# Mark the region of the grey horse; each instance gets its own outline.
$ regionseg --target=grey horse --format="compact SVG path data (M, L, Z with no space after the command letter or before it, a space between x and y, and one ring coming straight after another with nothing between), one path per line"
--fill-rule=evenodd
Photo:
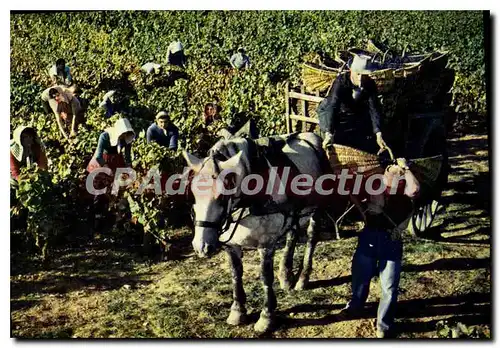
M184 156L196 180L192 180L190 185L194 198L193 208L195 216L194 238L192 244L196 253L202 257L213 255L222 244L226 250L232 269L233 303L226 323L238 326L246 321L246 296L243 285L242 247L258 248L261 260L261 279L265 295L264 306L253 329L258 332L266 332L273 328L275 321L276 298L273 289L274 276L273 267L273 256L278 241L286 234L286 243L278 277L282 288L290 290L293 264L293 254L298 236L298 230L307 228L307 241L302 270L295 287L302 290L309 280L312 264L312 257L317 241L315 227L315 215L318 210L318 199L311 194L292 198L288 190L280 190L279 180L268 190L268 199L263 201L262 197L247 195L242 190L242 183L256 171L255 154L259 146L253 140L245 138L233 138L227 140L223 139L214 145L206 158L201 159L186 152ZM295 174L307 174L314 180L323 174L328 166L326 156L322 148L321 138L311 132L273 137L273 143L282 144L274 148L274 158L282 156L295 170ZM271 156L262 155L260 159L260 173L272 171ZM199 186L199 182L203 182L204 191Z

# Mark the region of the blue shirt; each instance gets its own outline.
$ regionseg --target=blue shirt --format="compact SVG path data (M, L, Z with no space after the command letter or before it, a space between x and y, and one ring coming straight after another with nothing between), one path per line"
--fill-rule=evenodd
M147 142L149 143L152 141L158 142L157 143L162 146L170 148L168 149L176 150L178 146L177 141L178 143L178 139L179 133L177 127L171 123L169 123L165 131L161 128L154 122L148 129L146 134Z

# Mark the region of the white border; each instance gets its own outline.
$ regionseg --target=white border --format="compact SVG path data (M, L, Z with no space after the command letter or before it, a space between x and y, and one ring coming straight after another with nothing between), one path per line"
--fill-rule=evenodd
M381 2L377 1L366 2L353 0L345 1L322 0L312 1L283 1L255 0L250 2L229 0L215 1L211 0L203 1L186 0L180 1L141 1L137 3L124 3L118 0L106 1L88 0L84 2L51 2L45 1L3 2L0 25L2 29L1 42L2 53L0 56L3 61L0 78L2 91L0 99L2 114L1 122L5 122L4 133L0 140L4 149L1 153L2 163L7 164L7 145L9 140L8 125L10 87L9 82L9 36L10 10L18 10L41 9L46 10L63 8L68 10L95 9L238 9L297 9L338 10L357 9L361 10L378 9L431 9L435 10L460 9L492 10L492 15L497 14L498 2L477 0L473 1L458 0L452 1L408 1L394 0ZM1 287L2 297L1 323L2 331L0 347L12 347L15 341L10 338L10 285L9 230L2 232L2 256L1 279L3 283ZM71 341L75 346L90 345L100 347L117 347L127 344L137 346L156 345L183 346L187 344L199 344L203 341L149 341L145 343L136 340L115 342L107 340L105 341ZM31 346L46 347L67 345L69 341L47 341L31 342L16 341L23 346ZM342 347L350 344L371 345L374 341L356 341L351 342L343 341L323 341L315 343L324 346ZM418 347L424 342L393 341L389 342L377 342L385 347L396 347L401 344L412 347ZM9 178L8 169L4 168L0 173L2 185L2 197L9 197L7 182ZM9 221L9 203L7 199L1 202L2 221ZM227 341L222 342L204 341L203 346L214 347L231 344ZM496 19L493 34L494 43L493 48L498 44L498 23ZM306 342L298 341L281 341L280 344L292 344L309 345L311 341ZM431 342L425 341L426 345L435 346L442 345L442 341ZM255 341L240 341L236 343L246 346L252 345ZM495 94L492 100L500 100L499 89L495 87ZM495 122L495 134L500 134L500 122ZM500 207L495 203L495 216L500 216ZM495 72L492 83L498 81L499 68ZM495 274L492 279L498 279L498 267L493 267ZM496 163L498 163L498 157L499 149L495 146ZM492 333L497 334L495 322L493 321ZM464 344L475 344L471 340ZM493 301L496 315L496 301ZM495 199L498 193L495 186ZM494 61L499 62L495 57ZM495 115L491 115L494 120Z

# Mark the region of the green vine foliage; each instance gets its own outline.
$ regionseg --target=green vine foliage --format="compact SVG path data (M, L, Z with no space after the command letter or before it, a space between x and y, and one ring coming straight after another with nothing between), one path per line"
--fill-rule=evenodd
M71 210L72 206L67 201L72 191L71 183L63 179L55 180L48 172L40 170L30 171L22 170L20 181L15 194L18 204L13 213L16 214L23 208L27 210L28 214L27 225L27 232L41 252L44 260L48 255L48 249L52 241L60 234L65 233L70 226L70 220L73 215Z
M449 65L456 70L456 80L453 88L455 109L484 116L486 109L485 63L483 13L478 11L97 11L83 12L11 14L10 26L11 38L11 133L18 125L30 125L36 128L46 145L50 168L49 173L28 175L20 192L21 202L28 205L32 221L41 221L46 214L53 214L52 203L59 209L73 209L78 212L87 204L79 190L84 188L85 168L95 150L100 132L112 125L117 116L107 120L98 105L109 88L104 81L123 79L125 71L136 93L130 97L128 117L139 136L133 146L134 166L140 178L153 166L159 166L163 171L181 173L184 164L179 151L175 152L145 142L144 133L158 111L167 109L181 134L180 145L190 151L196 150L196 140L202 121L204 103L215 101L222 107L221 118L230 124L235 113L250 111L258 116L257 122L262 136L285 133L284 113L285 109L284 90L287 80L293 85L301 84L301 63L313 52L321 52L333 58L339 50L355 46L364 46L368 39L374 39L397 52L405 51L411 54L440 50L451 51ZM48 69L60 57L66 59L75 81L83 90L81 97L87 100L86 125L80 129L77 140L61 140L53 115L45 115L40 100L40 93L50 85ZM164 211L168 227L155 227L161 210L166 208L156 198L149 202L143 197L131 204L132 214L149 230L168 228L170 207ZM186 70L165 65L168 44L175 38L183 42L188 61ZM239 46L245 47L253 66L245 71L234 71L229 65L229 58ZM144 76L139 70L140 65L151 61L163 64L165 68L159 76Z

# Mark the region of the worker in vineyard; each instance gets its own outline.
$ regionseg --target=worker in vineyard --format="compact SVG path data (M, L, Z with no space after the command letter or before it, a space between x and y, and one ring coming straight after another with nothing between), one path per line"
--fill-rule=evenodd
M179 132L177 127L172 123L168 114L166 111L160 111L156 116L156 122L151 125L147 130L146 137L148 143L152 142L156 142L161 146L166 147L173 150L176 150L178 146L178 140Z
M97 167L101 167L106 166L114 170L119 167L131 167L131 147L135 137L135 132L127 118L119 118L112 127L108 128L100 134L96 150L87 170L90 172Z
M243 47L239 47L236 53L231 56L230 61L231 66L235 69L245 69L250 67L250 60L246 53L245 49Z
M142 80L144 87L147 91L151 91L157 88L172 86L177 78L187 76L185 72L174 70L164 71L164 67L160 64L152 62L148 62L141 66Z
M149 75L150 74L161 74L162 70L162 66L159 64L151 62L148 62L141 66L141 71Z
M184 53L184 48L181 42L177 40L174 41L169 44L167 52L167 58L166 60L168 64L179 66L179 67L184 68L186 67L186 63L187 61L186 57Z
M112 127L105 129L99 136L97 148L92 158L87 166L87 171L91 174L96 168L106 167L110 168L112 172L109 176L104 173L99 173L94 177L93 187L97 190L110 187L113 181L115 172L117 168L131 167L132 163L131 152L132 144L135 139L135 132L132 127L129 120L125 118L119 118ZM108 211L109 199L108 194L94 195L93 203L90 212L90 216L93 221L91 223L95 231L99 233L106 220L106 215Z
M100 107L105 109L108 118L117 113L124 114L130 114L130 100L138 100L137 91L131 78L135 80L140 69L136 70L134 64L129 65L124 67L124 69L119 72L119 76L113 75L110 77L106 77L101 80L97 87L98 90L106 92L99 106Z
M50 113L50 108L55 116L58 127L62 136L67 139L71 137L75 137L77 133L79 124L83 122L83 110L77 97L76 97L67 89L63 86L56 86L45 89L41 96L43 106L46 113Z
M376 144L381 149L388 147L383 138L380 126L381 110L377 95L377 88L374 81L368 75L375 70L375 66L372 65L367 57L355 55L350 65L350 72L339 74L333 83L327 96L320 104L317 110L320 128L324 134L324 147L335 142L351 146L369 152L376 152ZM340 124L340 110L347 115L348 123L356 130L354 136L336 132Z
M357 247L352 262L352 298L339 315L344 319L362 316L369 292L371 279L377 274L380 280L381 296L377 312L376 329L376 337L381 338L393 338L395 333L394 324L403 254L402 233L407 227L413 208L413 200L417 197L420 191L420 184L408 167L406 160L398 159L398 164L389 166L385 171L384 180L386 191L377 195L367 195L367 200L358 200L357 204L365 221L365 226L359 235ZM397 183L398 187L393 191L391 185ZM394 178L404 178L404 180L394 180Z
M61 85L70 86L72 83L72 77L70 72L70 68L66 64L65 59L59 58L56 62L49 70L49 75L51 79L52 85Z
M129 110L128 109L128 100L123 92L119 89L114 89L109 91L104 95L99 107L105 109L105 117L109 118L118 113L123 114L127 114Z
M204 107L203 118L203 122L206 127L210 126L213 123L219 120L220 118L220 107L215 103L206 103Z
M216 142L216 137L217 129L222 127L220 117L218 110L219 110L218 106L214 103L210 102L205 104L201 119L201 124L197 133L195 143L197 144L197 148L196 152L200 155L205 155L213 144Z
M201 123L196 140L198 154L202 155L206 154L211 147L222 137L227 139L233 135L227 128L227 126L222 120L220 115L221 107L214 102L205 104Z
M34 128L25 126L20 126L15 129L13 133L13 138L10 143L10 167L11 177L15 179L19 179L21 168L26 167L30 167L35 164L42 170L47 170L48 166L48 163L44 145Z

